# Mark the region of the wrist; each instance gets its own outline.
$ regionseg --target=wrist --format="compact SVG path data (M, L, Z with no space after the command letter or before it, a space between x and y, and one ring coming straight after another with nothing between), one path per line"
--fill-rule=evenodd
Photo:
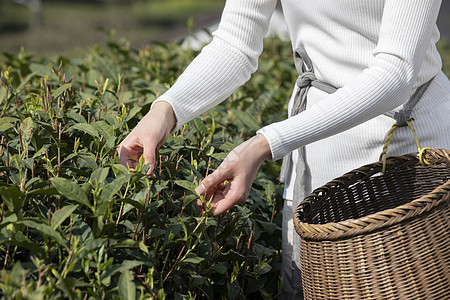
M153 113L164 116L165 122L170 132L175 128L177 121L175 113L172 106L169 102L163 101L158 101L152 105L150 110L148 114Z
M258 134L254 136L255 143L254 148L257 156L261 161L262 162L267 159L271 161L272 155L270 147L270 146L267 140L264 135L260 134Z

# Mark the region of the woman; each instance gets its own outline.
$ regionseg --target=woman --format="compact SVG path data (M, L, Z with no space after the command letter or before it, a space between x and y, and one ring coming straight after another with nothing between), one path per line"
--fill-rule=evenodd
M283 10L293 49L297 54L297 68L300 72L307 71L308 76L337 89L324 91L308 83L305 91L296 86L290 102L290 117L286 120L261 128L254 137L235 148L214 173L205 178L197 189L198 193L213 196L212 207L216 215L223 213L236 204L244 202L258 170L265 159L277 160L287 156L283 233L283 262L282 273L284 281L282 298L293 298L300 293L297 250L292 248L296 236L292 222L292 213L301 198L312 190L352 169L377 160L387 132L395 121L383 114L390 111L398 111L419 87L431 82L411 114L422 145L450 149L450 83L441 70L441 60L435 46L440 34L435 25L441 2L437 0L383 0L363 1L349 0L333 1L281 0ZM120 163L134 165L129 159L137 159L143 154L146 164L155 165L155 149L164 143L170 133L227 98L236 88L245 83L256 69L271 15L278 0L227 0L219 28L213 35L213 40L188 67L171 89L157 99L149 112L119 146ZM414 140L408 127L401 127L396 130L388 155L416 152Z

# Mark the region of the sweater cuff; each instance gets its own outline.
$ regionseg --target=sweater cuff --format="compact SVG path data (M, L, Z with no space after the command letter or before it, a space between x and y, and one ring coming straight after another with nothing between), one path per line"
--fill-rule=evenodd
M269 144L271 151L272 157L271 161L275 161L280 159L284 157L285 153L283 153L281 148L282 144L280 139L280 135L273 129L271 125L267 125L269 126L264 127L257 131L257 134L262 134L267 140Z

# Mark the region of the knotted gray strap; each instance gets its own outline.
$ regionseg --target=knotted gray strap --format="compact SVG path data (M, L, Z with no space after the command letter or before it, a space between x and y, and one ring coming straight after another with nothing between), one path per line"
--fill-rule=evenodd
M294 60L296 68L299 74L298 78L296 82L298 88L296 93L294 96L294 101L290 116L296 115L306 109L308 91L312 85L313 86L327 93L332 93L336 91L335 87L327 83L321 81L316 78L311 60L303 48L298 48L294 54ZM298 154L298 163L294 166L297 177L294 186L293 209L296 209L300 203L300 201L306 197L305 192L305 175L306 171L305 148L302 147L297 150ZM299 250L300 244L299 236L294 231L293 242L292 267L292 281L299 284L295 286L296 294L300 293L301 285L300 254ZM292 153L290 153L284 157L280 174L280 181L284 183L290 163L291 164L292 159Z
M299 75L296 82L298 88L294 97L294 101L290 116L294 116L306 109L307 97L308 92L311 86L313 86L329 94L336 92L337 88L325 82L318 80L315 75L312 63L304 48L298 48L294 53L294 60L295 66ZM291 163L292 153L290 153L283 158L283 160L279 180L281 182L285 182L286 177L290 163Z
M308 91L311 86L313 86L325 92L330 94L335 92L337 88L325 82L318 80L315 75L312 63L309 57L306 52L303 48L297 48L294 54L294 62L299 75L296 82L298 89L294 99L294 104L291 112L291 116L298 114L306 108L306 100Z
M419 87L413 94L410 99L406 102L401 110L397 112L388 112L384 114L396 120L397 126L398 127L403 127L408 126L408 122L411 118L411 114L414 108L427 89L431 83L433 81L434 77Z

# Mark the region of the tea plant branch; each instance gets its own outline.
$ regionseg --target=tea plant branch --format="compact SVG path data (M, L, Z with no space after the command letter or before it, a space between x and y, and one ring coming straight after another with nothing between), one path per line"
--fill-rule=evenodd
M163 283L166 281L177 265L180 258L183 252L186 247L186 244L183 244L183 246L179 252L177 257L171 268L164 278ZM201 224L206 223L208 219L207 216L203 216L201 220L196 226L191 234L192 235L194 235L198 229L199 229ZM201 235L197 238L196 245L200 239L200 238L202 235L202 233L199 234ZM190 253L190 250L188 250L184 257L186 257L186 255ZM203 214L205 214L205 211L203 211Z
M134 277L135 278L150 292L151 292L154 298L157 298L157 294L153 291L150 285L142 278L143 276L144 275L139 275L135 272L132 270L130 270L132 274Z
M244 274L242 279L241 286L240 297L242 296L244 289L246 281L249 258L253 243L253 239L255 226L255 223L252 223L252 227L248 242L247 247L247 251L244 265L243 269Z
M59 123L58 134L58 139L57 156L57 161L58 167L56 177L59 177L61 166L61 134L62 132L61 123Z
M150 203L150 199L151 185L149 184L146 200L145 205L145 213L144 228L142 237L142 241L145 245L146 239L146 235L148 231L148 208ZM142 269L142 266L141 267Z
M4 220L3 219L6 203L4 202L3 202L2 207L0 218L0 222Z
M173 271L175 267L176 267L181 256L183 252L186 247L186 244L184 244L179 252L177 257L171 268L167 274L166 275L163 281L163 285L165 282Z
M6 161L7 167L7 183L9 186L10 182L10 161L9 150L9 146L7 143L6 147L6 151L7 157Z
M20 150L22 154L24 151L23 140L22 136L22 132L21 128L18 128L18 136L20 144Z
M240 244L243 234L242 232L241 232L238 238L236 245L236 251L239 251L239 248Z
M116 223L116 228L118 225L120 220L124 205L124 202L122 202L120 206L120 207L117 218Z
M117 217L116 224L116 228L118 225L123 211L124 203L125 202L122 202L120 206L119 212ZM128 181L125 191L123 195L121 195L123 199L124 197L125 199L125 197L128 193L128 191L130 187L130 182Z
M4 156L3 155L3 145L5 137L3 134L0 142L0 157Z
M213 243L211 245L211 251L210 258L212 261L214 250L214 246L218 244L216 243L217 239L217 236L219 229L221 221L223 217L223 214L221 214L218 218L218 219L214 234Z
M271 213L270 223L273 223L273 221L276 211L276 207L275 203L276 205L276 200L275 200L272 207L272 215Z
M6 253L5 258L4 264L3 268L6 269L8 260L9 258L10 246L12 245L8 244Z
M181 210L179 214L181 218L183 216L184 208L184 203L186 196L186 192L184 189L183 196L181 203L180 202Z
M150 193L151 185L149 184L147 196L146 197L144 209L142 209L139 213L139 215L137 223L133 234L133 238L132 239L137 241L137 231L141 222L142 217L145 211L147 211L150 195ZM145 233L145 227L144 229L144 235Z
M232 237L233 237L233 235L236 229L237 223L240 217L239 215L236 215L230 223L233 224L233 228L229 235L228 236L225 242L221 247L220 249L221 249L227 245Z

